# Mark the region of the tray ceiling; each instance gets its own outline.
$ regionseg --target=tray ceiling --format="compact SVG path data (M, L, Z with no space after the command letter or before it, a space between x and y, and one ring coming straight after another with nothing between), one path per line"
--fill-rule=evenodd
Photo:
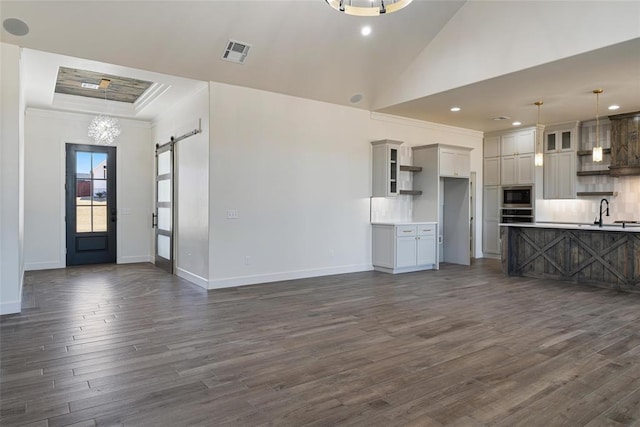
M59 67L57 77L55 88L55 93L102 99L105 99L105 90L99 89L83 88L81 83L87 83L97 85L104 79L111 80L106 93L106 98L111 101L117 101L127 103L135 103L138 99L153 83L148 81L85 70L63 67Z

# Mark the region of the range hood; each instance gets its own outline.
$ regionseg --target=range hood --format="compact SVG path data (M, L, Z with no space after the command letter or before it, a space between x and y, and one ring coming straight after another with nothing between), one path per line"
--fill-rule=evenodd
M609 116L611 123L611 153L610 176L618 177L623 176L640 175L640 112L629 113Z

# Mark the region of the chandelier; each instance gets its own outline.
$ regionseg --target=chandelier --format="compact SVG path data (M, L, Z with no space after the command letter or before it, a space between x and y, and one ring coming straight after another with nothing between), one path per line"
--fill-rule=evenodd
M330 0L325 0L331 7L339 11L350 15L361 16L375 16L383 14L395 12L403 8L412 2L412 0Z
M88 136L94 139L95 143L99 145L109 145L113 144L116 138L122 133L117 119L111 117L105 114L100 114L94 118L88 128ZM107 88L111 81L107 79L102 79L100 83L99 87L104 89L105 97L105 106L107 101Z

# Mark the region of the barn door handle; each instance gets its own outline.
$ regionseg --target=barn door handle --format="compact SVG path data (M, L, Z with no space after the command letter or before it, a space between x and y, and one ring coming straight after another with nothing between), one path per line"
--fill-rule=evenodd
M152 218L152 228L156 228L157 226L157 215L154 213L151 214Z

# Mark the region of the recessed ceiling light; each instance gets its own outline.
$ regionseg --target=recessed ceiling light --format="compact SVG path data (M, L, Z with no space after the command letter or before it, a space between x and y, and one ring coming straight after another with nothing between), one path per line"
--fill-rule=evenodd
M611 105L607 108L610 110L617 110L621 107L618 105Z
M458 112L462 110L461 109L460 107L452 107L451 106L450 111L454 112Z
M23 21L19 19L15 18L8 18L3 21L3 26L6 31L11 34L17 36L24 36L29 33L29 28L27 24Z
M361 28L361 33L363 36L367 36L371 34L372 30L370 26L365 26Z
M517 121L515 121L511 124L514 126L520 126L521 124L521 122Z

